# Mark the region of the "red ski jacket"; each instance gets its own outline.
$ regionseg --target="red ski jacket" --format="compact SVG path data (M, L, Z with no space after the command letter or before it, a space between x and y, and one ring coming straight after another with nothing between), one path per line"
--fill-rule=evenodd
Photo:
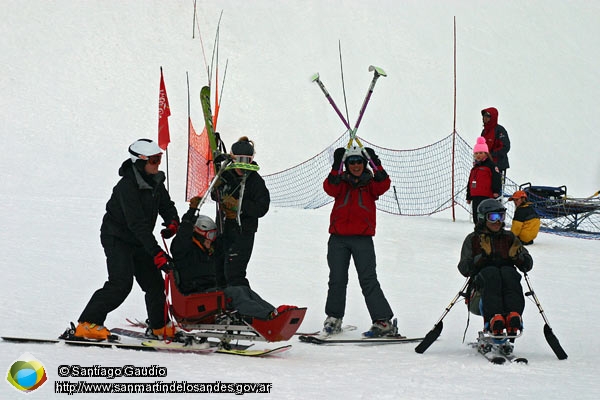
M375 181L370 171L366 170L359 179L346 172L340 176L336 170L332 170L328 178L324 181L323 186L326 193L336 199L330 217L329 233L344 236L356 235L369 236L374 236L376 227L376 210L375 201L390 188L391 181L387 173L382 181Z
M475 162L470 172L469 180L467 188L466 200L470 200L474 197L483 197L494 198L493 193L500 194L502 189L501 177L497 166L487 157L483 162Z

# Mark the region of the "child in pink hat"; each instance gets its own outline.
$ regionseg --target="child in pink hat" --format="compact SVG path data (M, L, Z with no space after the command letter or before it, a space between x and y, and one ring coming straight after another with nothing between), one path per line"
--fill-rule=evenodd
M486 141L484 137L478 137L475 145L473 149L474 159L473 167L470 172L467 188L466 200L468 204L472 204L473 223L478 224L477 209L478 205L484 200L488 198L495 198L499 197L502 189L501 177L500 172L496 164L492 161Z

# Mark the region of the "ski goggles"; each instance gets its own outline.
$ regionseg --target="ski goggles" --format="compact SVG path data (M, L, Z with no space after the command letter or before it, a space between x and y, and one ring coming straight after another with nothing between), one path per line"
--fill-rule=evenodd
M212 230L195 230L195 232L199 235L212 242L213 241L216 239L218 233L216 229Z
M363 164L364 161L362 157L354 155L355 156L352 156L348 157L347 162L349 165L362 164Z
M503 222L505 218L505 213L503 212L491 212L486 214L486 220L493 223L496 222Z
M149 156L147 162L152 165L160 164L162 156L162 154L159 154L155 155Z
M254 156L242 155L234 155L236 162L240 163L244 163L248 164L252 163L253 157Z

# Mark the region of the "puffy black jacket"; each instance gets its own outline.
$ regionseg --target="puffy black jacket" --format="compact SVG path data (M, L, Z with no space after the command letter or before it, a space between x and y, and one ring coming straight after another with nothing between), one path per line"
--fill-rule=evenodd
M101 234L114 236L134 245L143 246L148 254L154 255L162 249L158 244L153 232L159 214L167 222L179 219L175 206L164 184L165 176L161 171L154 175L146 175L135 167L132 161L128 159L122 163L119 172L121 178L114 188L111 196L106 205L106 209L101 228Z
M256 171L251 171L247 176L242 200L242 204L240 217L242 230L248 232L256 232L258 227L258 219L262 217L268 212L270 204L270 194L262 177ZM242 177L237 174L234 170L227 170L221 175L219 187L217 189L219 193L218 196L230 195L237 199L240 195ZM221 214L222 222L225 218L225 214ZM217 198L216 193L213 193L213 199Z
M194 229L194 224L197 218L194 209L190 209L183 217L177 233L171 244L171 251L175 267L178 287L183 294L198 292L203 292L216 287L216 277L215 266L216 254L211 254L208 249L200 248L193 239ZM220 246L215 244L214 248L218 249Z

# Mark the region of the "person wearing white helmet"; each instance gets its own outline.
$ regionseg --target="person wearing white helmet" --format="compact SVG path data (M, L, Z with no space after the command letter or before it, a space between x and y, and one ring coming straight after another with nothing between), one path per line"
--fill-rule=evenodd
M193 197L190 201L190 208L183 216L178 232L171 244L171 249L175 267L173 272L178 290L186 296L193 293L212 292L217 286L217 278L216 263L223 257L219 254L223 249L217 243L223 239L217 236L217 226L211 218L205 215L195 215L200 201L200 197ZM281 306L277 309L268 302L264 300L255 292L246 285L228 286L223 290L227 299L226 305L229 310L236 310L242 315L266 319L273 318L284 306Z
M341 148L335 149L332 169L323 184L325 192L335 199L330 219L327 259L329 270L328 292L325 309L327 317L324 323L323 332L328 335L340 332L345 311L349 266L351 256L354 261L365 302L372 321L372 327L362 334L367 337L376 337L397 333L392 323L393 312L380 286L376 271L376 258L373 240L376 224L376 200L390 188L391 180L373 149L354 146L348 149ZM374 172L368 169L367 153L374 166ZM346 170L342 172L342 162Z
M166 228L161 231L161 235L166 238L173 236L177 230L179 219L177 211L164 184L165 174L158 169L161 162L162 150L156 143L148 139L140 139L128 146L129 158L123 162L119 170L120 180L113 189L112 195L106 205L106 209L101 228L101 242L107 259L108 279L103 286L94 293L79 318L74 336L89 339L104 340L109 338L110 332L104 325L107 315L121 305L131 291L134 278L145 293L145 299L150 327L155 336L172 337L176 333L173 324L165 319L164 312L165 297L164 290L164 283L161 272L172 268L171 259L159 245L153 231L159 214L164 221Z

